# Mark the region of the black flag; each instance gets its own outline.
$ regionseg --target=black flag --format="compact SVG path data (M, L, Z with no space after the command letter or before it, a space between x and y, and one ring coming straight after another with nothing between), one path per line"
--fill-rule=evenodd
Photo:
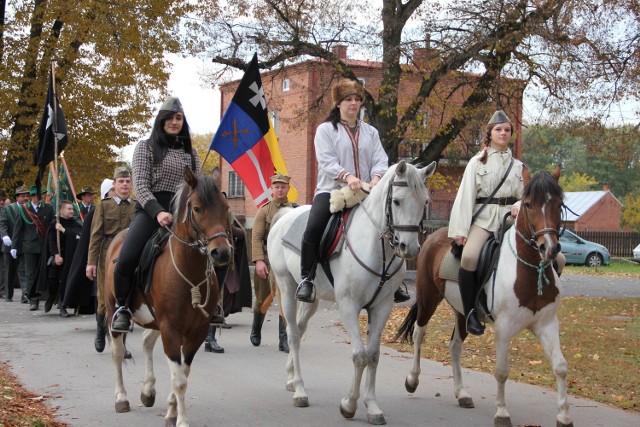
M53 82L52 73L50 69L49 78L49 83L46 101L38 132L39 139L39 143L34 154L34 165L38 166L38 174L35 183L38 194L40 194L41 186L41 182L45 168L51 162L63 151L66 146L68 141L67 134L67 127L63 112L53 87ZM57 153L54 153L55 149L55 140L57 137Z

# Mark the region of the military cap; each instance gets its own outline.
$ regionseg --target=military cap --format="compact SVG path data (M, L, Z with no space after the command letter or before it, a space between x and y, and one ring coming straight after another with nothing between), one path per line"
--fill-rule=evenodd
M159 109L162 111L171 111L177 113L177 112L184 113L184 111L181 103L179 99L180 98L170 96L166 98L166 99Z
M115 180L118 178L122 178L129 177L131 176L131 172L129 168L125 166L119 166L115 168L113 178Z
M272 185L276 183L282 183L289 184L291 177L285 175L280 173L277 173L270 178L271 182Z
M14 195L15 196L22 194L29 194L29 190L24 186L20 186L15 190Z
M86 194L95 194L98 192L94 190L92 186L85 186L83 187L82 187L80 192L76 194L76 197L79 201L83 195Z
M492 116L489 122L488 123L489 125L493 124L510 123L512 123L511 122L503 110L497 110Z

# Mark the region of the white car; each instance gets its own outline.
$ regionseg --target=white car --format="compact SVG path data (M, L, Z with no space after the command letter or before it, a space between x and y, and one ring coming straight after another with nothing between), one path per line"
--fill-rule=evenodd
M638 245L633 251L633 257L636 258L640 258L640 245Z

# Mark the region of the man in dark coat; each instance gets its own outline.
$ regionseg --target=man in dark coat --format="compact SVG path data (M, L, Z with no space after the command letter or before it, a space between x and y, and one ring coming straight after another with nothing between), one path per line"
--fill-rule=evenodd
M60 317L71 317L63 303L69 272L81 232L82 224L74 218L75 211L73 205L70 201L64 200L60 202L58 212L60 221L51 223L48 229L41 256L40 272L36 294L42 299L46 294L45 313L50 311L56 299L60 302Z
M41 202L37 194L36 187L32 186L29 191L31 200L19 209L19 216L12 237L12 246L11 255L17 260L17 253L22 253L25 270L25 281L27 289L27 295L35 295L35 290L37 283L37 274L40 263L40 257L47 229L54 218L53 208L49 205ZM38 310L38 299L32 299L30 309L31 311Z
M79 193L77 193L76 197L79 202L80 214L82 220L84 221L86 217L95 207L93 203L96 192L92 186L84 186Z
M23 291L24 302L27 302L26 295L26 284L23 284L24 278L24 272L18 273L19 260L22 254L16 251L16 258L10 254L12 243L12 239L14 228L19 218L19 214L22 205L28 201L28 190L23 186L19 186L14 193L15 202L5 206L0 212L0 236L2 239L2 252L5 268L4 272L5 276L6 292L5 297L7 302L12 302L16 281L20 281L18 285Z

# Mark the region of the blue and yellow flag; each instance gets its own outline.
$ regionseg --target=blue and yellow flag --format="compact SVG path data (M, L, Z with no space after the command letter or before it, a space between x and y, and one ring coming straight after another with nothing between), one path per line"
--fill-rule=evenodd
M271 199L270 178L276 173L288 174L286 166L278 145L276 134L269 119L264 92L259 72L257 54L253 57L221 121L217 131L212 140L209 150L215 150L230 164L242 180L251 194L256 205L260 206ZM297 200L297 190L291 186L288 196L292 202Z

